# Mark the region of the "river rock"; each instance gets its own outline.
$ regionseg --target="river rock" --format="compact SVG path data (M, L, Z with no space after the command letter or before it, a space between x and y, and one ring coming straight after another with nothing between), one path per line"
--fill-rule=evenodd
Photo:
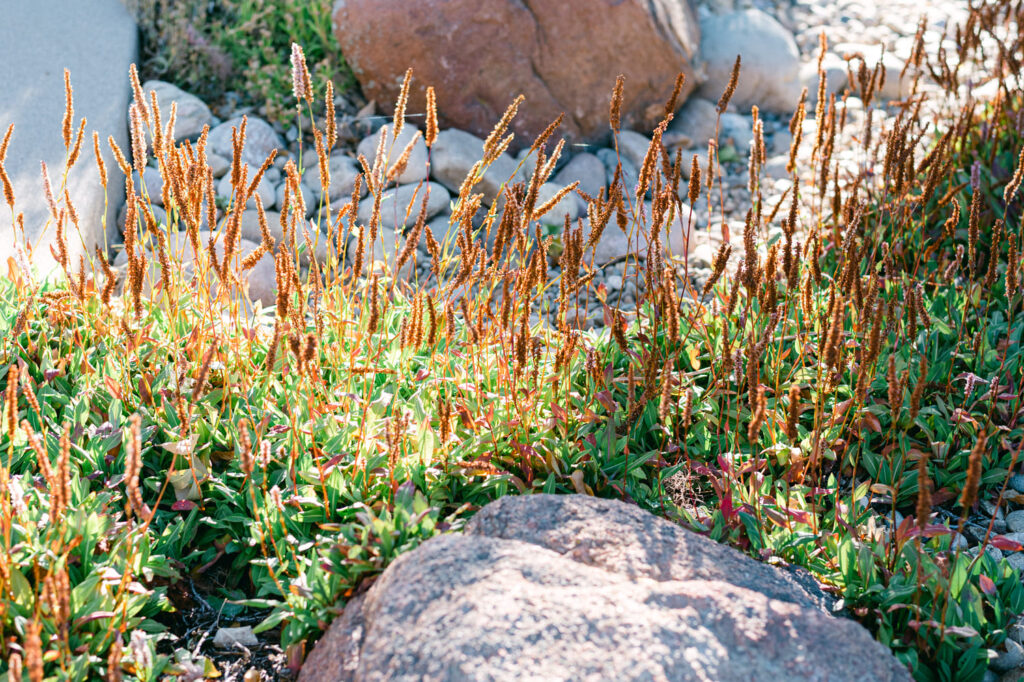
M427 220L447 210L451 198L445 187L436 182L402 185L384 192L380 207L381 225L391 229L403 229L414 224L418 216L425 191L429 191L426 216ZM360 223L368 224L372 215L374 202L371 196L359 203L358 218Z
M176 113L174 133L175 143L184 139L197 139L205 126L212 125L213 115L208 106L199 98L185 91L170 83L158 80L151 80L144 83L142 87L148 99L150 91L155 91L157 96L160 110L160 119L164 128L169 121L172 104L176 104ZM147 106L151 103L147 98Z
M396 140L393 134L393 125L389 124L381 128L378 132L363 139L358 146L357 153L365 156L369 167L373 168L376 157L376 153L381 135L388 135L385 144L385 157L388 161L389 169L396 163L408 144L412 141L418 131L415 127L405 124ZM427 178L427 148L421 134L410 154L406 168L396 179L399 184L415 183Z
M431 161L431 171L434 179L449 189L453 194L457 194L465 178L476 163L482 159L484 140L467 132L455 129L447 129L439 133L432 148ZM523 180L516 162L509 154L502 154L487 167L480 182L473 189L474 193L483 192L487 206L497 197L503 186Z
M563 186L568 185L575 181L579 181L579 190L595 198L600 190L606 187L606 178L604 165L598 157L589 153L580 153L573 156L569 161L554 177L552 181Z
M272 207L276 201L275 186L270 178L269 174L265 174L257 186L256 190L246 203L246 209L256 209L256 198L257 194L266 209ZM231 173L225 175L218 181L217 190L217 195L226 198L233 197L234 189L231 182ZM247 184L253 180L258 172L259 168L254 166L248 166Z
M790 112L796 107L801 90L800 77L801 62L797 46L792 35L773 17L756 8L722 15L711 15L701 21L702 42L701 55L704 60L707 78L700 90L700 95L716 102L726 87L737 55L742 55L742 66L736 89L730 102L739 110L748 111L753 104L769 112Z
M708 141L715 137L718 114L714 103L704 98L694 97L689 99L670 124L663 137L663 142L665 146L674 152L676 147L692 148L706 148Z
M242 155L242 161L252 166L259 168L274 149L281 149L283 145L279 137L270 124L260 118L248 116L247 120L245 142ZM242 117L235 117L213 128L210 132L208 138L208 146L209 150L229 160L233 158L232 133L232 127L241 127Z
M311 188L304 182L300 182L299 187L306 209L304 218L309 218L316 210L318 202L318 198L313 192ZM274 207L280 210L283 208L287 182L281 182L275 190Z

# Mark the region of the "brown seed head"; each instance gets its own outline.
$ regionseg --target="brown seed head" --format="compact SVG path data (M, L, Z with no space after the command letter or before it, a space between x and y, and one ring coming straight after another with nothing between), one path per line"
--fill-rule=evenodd
M433 86L429 86L426 91L426 128L425 143L428 148L431 148L438 134L438 123L437 114L436 95Z
M407 106L409 90L412 76L412 69L408 68L405 74L398 98L396 104L393 118L394 122L393 133L393 139L397 140L404 126L405 111Z
M717 105L717 110L719 114L725 113L729 102L734 94L736 88L741 67L741 56L737 55L735 62L732 69L728 83Z
M617 78L613 91L610 107L610 123L613 131L618 132L621 126L621 112L623 100L624 76L620 74Z
M982 458L987 445L987 439L984 434L980 434L969 456L967 476L959 502L965 513L972 508L977 500L977 496L982 470Z
M68 69L64 69L65 99L65 110L62 125L63 142L66 150L70 148L72 136L72 130L74 114L72 90L70 79L70 73Z

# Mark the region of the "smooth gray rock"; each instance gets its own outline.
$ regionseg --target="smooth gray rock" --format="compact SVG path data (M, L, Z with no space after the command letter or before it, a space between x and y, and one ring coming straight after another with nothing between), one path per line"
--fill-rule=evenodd
M663 142L665 146L673 151L677 147L681 146L685 148L706 148L708 141L715 137L717 118L716 104L704 98L694 97L688 100L669 125L663 137Z
M247 210L242 213L241 226L241 238L259 244L262 240L262 234L260 229L258 211L254 210ZM311 242L313 241L316 260L322 264L326 263L329 257L329 246L327 236L322 233L314 232L312 227L309 223L305 223L306 229L310 231ZM285 237L280 222L280 213L273 211L265 211L268 231L278 244ZM300 248L299 260L301 265L308 266L310 262L309 251L304 248ZM304 247L305 241L301 233L303 223L299 223L297 238L298 245ZM336 248L331 251L331 255L337 252Z
M317 208L318 198L312 191L312 190L305 182L301 182L299 186L302 197L306 207L305 218L308 218L313 215ZM277 187L275 191L274 206L276 209L281 210L283 206L286 186L286 182L281 182Z
M151 204L157 206L163 206L163 179L158 169L153 167L147 167L144 171L141 182L137 172L133 171L133 181L136 189L136 193L141 196L147 196ZM145 195L142 194L144 184Z
M618 136L618 148L620 157L630 162L632 166L639 170L643 165L644 160L651 142L650 137L641 134L634 131L626 130L621 130Z
M458 230L458 225L451 225L451 216L448 214L441 214L433 218L427 223L426 228L430 230L434 238L443 249L445 245L445 241L449 240L449 251L456 251L455 242ZM425 236L420 242L418 246L423 253L428 254Z
M1024 646L1012 639L1007 639L1004 644L1005 651L990 662L990 667L997 672L1007 672L1024 664Z
M875 44L849 43L839 43L834 46L834 52L844 58L862 58L869 69L873 69L880 60L885 71L885 81L881 90L876 96L875 101L882 100L900 100L908 95L913 81L913 73L909 68L901 80L900 73L904 70L905 62L894 54L888 51L883 51L883 46ZM854 62L854 69L859 68L859 59Z
M483 157L483 140L469 133L456 129L447 129L439 133L431 151L431 173L433 178L450 190L453 194L457 194L472 167ZM516 161L507 154L503 154L490 164L484 172L482 180L472 188L474 193L483 193L485 204L490 205L504 187L522 180Z
M1006 524L1010 531L1015 532L1024 532L1024 510L1017 510L1009 513L1005 518Z
M634 192L638 183L639 175L639 170L630 160L623 155L617 156L615 150L610 148L601 148L595 153L605 166L606 174L606 185L610 186L613 180L617 164L621 161L622 168L623 186L627 192Z
M569 192L551 209L539 218L539 222L544 224L562 226L567 215L570 221L575 221L580 213L579 205L576 200L575 192ZM565 187L555 183L547 182L538 189L536 207L540 207L557 195Z
M374 166L377 150L381 136L386 134L385 147L385 157L388 162L388 168L394 166L407 146L413 140L418 130L406 122L396 140L393 134L393 124L389 123L373 134L363 139L357 147L357 153L365 156L370 167ZM421 134L412 149L405 171L397 177L398 184L416 183L427 178L428 174L427 163L427 149Z
M254 267L244 273L240 271L240 261L257 249L259 244L242 238L239 245L239 254L231 266L238 277L239 289L234 295L246 293L252 302L261 301L263 306L273 305L276 297L275 263L272 255L264 254ZM185 231L169 234L168 244L169 260L172 270L189 286L209 286L212 293L216 293L220 284L216 275L208 273L204 283L202 278L196 277L196 256ZM142 291L143 297L151 296L161 279L161 269L156 255L157 251L155 241L147 237L144 241L145 253L147 260L147 272L144 276ZM199 240L203 250L201 259L207 259L209 255L205 251L211 232L199 231ZM112 263L120 271L127 263L127 254L121 249ZM223 236L217 238L217 257L224 257ZM122 276L118 290L119 295L125 282Z
M721 144L731 143L742 158L746 158L753 140L752 119L748 116L731 113L726 113L721 116L720 139Z
M552 181L565 187L575 181L580 181L579 190L595 198L600 190L606 187L606 177L604 165L598 157L586 152L574 155L562 169L554 175Z
M447 209L451 197L445 187L437 183L430 183L402 185L384 192L381 203L381 225L390 229L402 229L415 223L423 200L424 193L429 191L426 217L428 220ZM358 217L360 224L368 224L372 215L374 202L372 197L368 197L359 204Z
M274 149L281 149L283 145L279 137L272 127L265 121L255 116L247 116L245 143L242 155L242 161L252 166L259 168ZM242 121L242 117L235 117L213 128L210 132L208 138L208 146L209 150L229 160L233 159L232 134L232 127L240 128Z
M207 161L213 174L214 178L219 179L231 169L231 160L218 154L210 152L207 156Z
M737 86L731 101L738 110L748 111L753 104L765 111L790 112L795 108L801 91L800 76L801 65L799 51L792 35L773 17L755 8L722 15L710 15L701 21L701 56L705 63L706 79L699 92L702 97L717 102L728 82L737 55L742 55L742 66Z
M578 496L531 495L503 498L481 509L464 534L436 537L395 561L365 594L352 600L306 661L300 675L301 682L339 682L347 680L718 680L911 680L908 671L858 623L830 616L815 597L784 573L622 502Z
M356 160L342 153L336 153L329 157L328 163L329 183L328 194L332 203L336 204L340 202L344 203L350 200L357 176L363 171ZM305 172L304 181L312 192L315 198L319 201L323 192L323 184L320 174L319 164L315 164L312 168ZM360 182L360 196L365 197L368 192L365 182Z
M257 186L254 195L250 197L246 204L246 209L256 209L255 195L258 195L263 204L265 209L273 207L276 200L274 180L273 182L268 171ZM217 190L217 195L223 197L232 197L234 189L231 183L231 174L226 174L218 181ZM251 183L260 168L249 165L246 183Z
M822 62L822 68L825 72L826 98L834 93L839 100L843 88L847 85L848 75L846 62L833 53L828 52ZM808 95L807 101L809 106L816 104L818 95L819 81L817 59L813 59L801 67L800 77L802 86L807 87Z
M213 116L208 106L199 98L185 91L170 83L157 80L151 80L143 83L143 90L148 98L151 91L156 91L162 124L165 128L169 120L172 104L177 104L174 133L174 138L176 142L186 139L195 139L200 135L203 128L209 124L212 128Z
M150 205L155 219L160 224L168 224L168 214L160 205ZM117 227L123 236L126 217L126 206L122 205L118 210ZM144 224L140 218L139 227L140 231L144 229Z
M64 0L5 1L0 26L0 139L12 122L15 126L4 164L15 190L15 212L24 212L26 235L32 247L31 260L43 276L59 269L48 248L55 243L56 230L43 190L40 161L45 161L55 190L60 187L66 153L61 134L65 105L63 69L69 66L74 94L74 132L82 116L88 119L80 159L68 174L66 186L80 218L81 239L70 229L67 240L69 260L75 269L82 251L91 254L94 246L116 242L116 215L124 199L124 180L105 141L111 134L123 151L129 153L128 132L125 116L131 95L128 68L138 57L138 37L136 24L120 0L94 0L90 2L68 2ZM15 236L9 208L0 198L0 265L15 254ZM109 180L106 209L91 141L91 131L98 131Z

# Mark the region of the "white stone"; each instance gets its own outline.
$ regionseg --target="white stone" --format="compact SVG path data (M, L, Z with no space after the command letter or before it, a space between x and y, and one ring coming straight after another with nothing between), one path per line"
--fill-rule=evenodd
M756 8L722 15L713 15L701 20L701 55L706 67L706 79L698 94L716 102L727 85L737 54L742 55L742 66L737 86L731 102L740 110L746 110L756 103L763 111L790 112L795 108L801 91L799 51L793 37L776 19Z
M579 214L579 205L576 200L574 191L566 195L550 210L537 220L543 224L556 225L562 225L567 215L570 221L575 221ZM538 189L536 207L538 208L556 196L558 192L565 188L560 185L548 182L544 184Z
M260 167L273 150L282 148L281 140L271 126L265 121L257 117L247 116L245 143L242 154L242 161L256 167ZM236 117L217 126L210 131L208 138L208 149L213 152L228 159L233 159L232 132L232 127L240 128L242 121L242 117Z
M176 105L176 113L174 133L175 143L184 139L195 139L200 135L204 126L212 125L212 114L208 106L199 98L182 90L173 84L157 80L153 80L143 83L142 88L147 98L147 105L151 104L149 99L151 91L156 91L160 112L161 123L165 128L169 120L172 103Z
M275 187L266 173L258 184L253 196L251 196L246 204L246 209L255 209L256 205L255 196L258 195L263 204L265 209L273 206L275 202ZM217 195L228 198L233 197L233 188L231 182L231 174L226 174L219 181L217 187ZM249 166L247 177L247 184L250 183L258 172L259 167Z
M483 152L483 140L467 132L456 129L447 129L439 133L431 150L431 176L453 193L457 193L470 171L476 163L482 160ZM504 187L523 180L516 162L509 154L503 154L488 165L484 172L481 180L473 188L473 193L483 193L485 204L490 205Z
M219 628L214 638L214 645L219 648L234 648L237 646L248 647L257 646L259 642L251 627L247 626L243 627L223 627Z
M413 126L406 123L396 139L393 133L393 124L385 125L377 132L362 140L357 147L357 155L364 155L370 168L374 166L378 146L382 135L387 135L384 150L389 169L396 163L407 146L416 136L419 131ZM427 178L427 149L421 134L410 154L406 168L396 179L399 184L415 183Z
M431 183L401 185L396 188L384 191L380 209L381 225L390 229L401 229L414 224L419 213L424 194L429 191L426 219L430 219L448 208L451 197L445 187L437 183ZM372 196L360 202L358 213L359 223L368 224L372 216L374 202Z

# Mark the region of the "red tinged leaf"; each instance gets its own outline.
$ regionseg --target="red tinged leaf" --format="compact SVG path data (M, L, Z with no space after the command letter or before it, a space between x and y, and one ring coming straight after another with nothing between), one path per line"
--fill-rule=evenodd
M103 379L106 387L112 396L119 401L123 400L123 394L120 385L114 378L108 376Z
M177 511L190 511L198 506L192 501L187 499L183 499L177 501L172 504L172 510Z
M996 585L992 579L985 575L981 574L979 577L980 589L986 594L991 596L996 594Z
M722 497L720 506L723 516L726 521L730 521L736 514L736 511L734 510L731 491L727 491Z
M617 405L611 393L605 390L606 391L601 391L596 394L596 398L609 413L614 413L617 408Z
M989 544L1001 550L1013 552L1021 551L1024 547L1020 544L1004 536L998 535L990 537Z
M880 422L877 416L869 412L865 412L862 417L861 422L863 427L875 433L881 433L882 430Z

